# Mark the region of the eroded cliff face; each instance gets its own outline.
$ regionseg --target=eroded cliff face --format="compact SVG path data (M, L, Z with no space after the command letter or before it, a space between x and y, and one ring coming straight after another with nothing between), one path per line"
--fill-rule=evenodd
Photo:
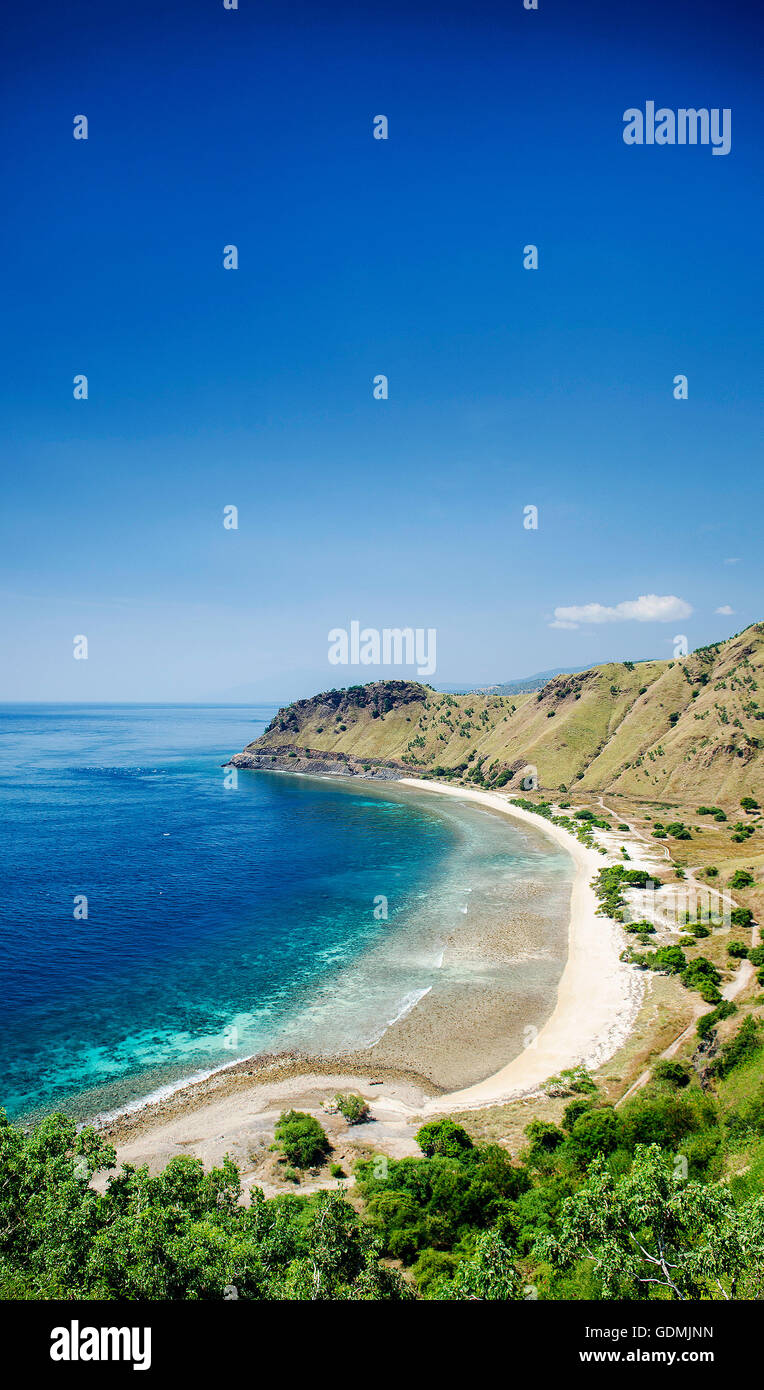
M259 748L254 743L242 752L233 756L226 765L244 769L254 769L270 771L284 771L325 775L359 776L384 780L395 780L405 776L416 775L416 770L399 763L369 759L360 760L346 753L298 748L289 744L277 747Z
M313 697L295 702L279 710L257 743L271 735L291 731L296 733L321 721L335 721L361 714L372 719L382 718L391 712L415 704L424 704L434 692L417 682L387 680L324 692Z
M405 762L396 754L434 692L418 682L389 680L324 692L280 709L261 736L225 764L239 768L366 777L388 780L417 774L421 769L408 756ZM361 747L352 746L353 734L361 736ZM335 744L329 748L314 745L326 742Z

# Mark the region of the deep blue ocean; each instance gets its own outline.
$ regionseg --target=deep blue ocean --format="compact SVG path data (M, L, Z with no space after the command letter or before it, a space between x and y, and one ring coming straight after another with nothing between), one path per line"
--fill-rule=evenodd
M0 939L0 1103L13 1115L31 1115L59 1106L80 1117L120 1108L182 1079L258 1052L297 1048L314 1053L350 1049L373 1042L438 979L444 940L485 897L488 912L509 883L544 874L563 905L570 881L569 860L481 808L387 784L240 771L236 788L222 762L260 734L274 711L259 707L8 705L0 707L1 912ZM75 916L78 899L87 898L87 918ZM549 966L552 989L562 966Z

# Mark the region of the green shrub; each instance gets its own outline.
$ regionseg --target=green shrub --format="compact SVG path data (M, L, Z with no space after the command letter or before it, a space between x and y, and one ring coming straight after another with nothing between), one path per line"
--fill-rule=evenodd
M524 1133L530 1141L529 1157L532 1161L553 1153L565 1140L565 1134L553 1123L535 1120L525 1127Z
M642 889L653 887L658 888L662 882L648 871L644 870L635 869L633 870L621 870L623 882L630 886ZM620 866L614 866L615 869L620 869Z
M596 1155L610 1153L618 1147L621 1135L621 1125L619 1117L613 1108L602 1106L590 1110L580 1116L573 1125L567 1147L572 1157L583 1166L587 1166Z
M420 1148L427 1157L437 1155L447 1157L458 1157L465 1151L473 1147L469 1134L460 1126L446 1118L425 1124L418 1131L415 1137Z
M701 1131L716 1121L717 1103L696 1087L688 1086L680 1090L666 1088L637 1096L625 1105L620 1113L624 1140L631 1151L640 1143L657 1143L663 1148L676 1152L677 1145L683 1142L686 1136Z
M718 969L706 957L700 956L690 962L680 974L680 978L685 988L697 990L705 1001L711 1003L718 1003L721 997L718 987L721 978Z
M732 1039L722 1047L720 1054L711 1064L713 1072L721 1078L728 1076L735 1068L759 1052L762 1046L762 1024L752 1015L748 1015Z
M658 947L655 952L649 953L643 959L648 968L659 973L674 974L679 974L687 968L687 960L682 950L676 946Z
M675 1089L680 1089L687 1086L690 1080L690 1074L686 1064L662 1058L653 1068L652 1077L654 1081L668 1085Z
M282 1113L275 1129L275 1146L283 1153L289 1164L299 1168L313 1167L321 1163L331 1147L327 1136L319 1121L314 1117L304 1112L290 1110Z
M570 1131L578 1118L591 1109L594 1103L591 1098L581 1096L573 1099L564 1109L561 1123L564 1129Z
M698 1022L696 1032L701 1039L705 1038L715 1027L718 1022L737 1013L737 1007L732 1001L722 1000L715 1009L706 1014L702 1015Z
M545 1089L549 1095L596 1095L597 1087L588 1070L582 1064L574 1067L563 1070L558 1074L549 1078L545 1085Z
M419 1292L426 1297L431 1290L435 1288L442 1279L452 1277L459 1263L458 1259L455 1255L442 1251L429 1248L422 1251L413 1266L412 1270Z
M337 1094L334 1098L337 1108L350 1126L367 1122L371 1117L369 1105L360 1095L353 1093Z

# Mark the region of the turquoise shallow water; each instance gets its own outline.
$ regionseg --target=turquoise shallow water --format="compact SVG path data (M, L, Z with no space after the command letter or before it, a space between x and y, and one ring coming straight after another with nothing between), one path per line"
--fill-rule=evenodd
M495 913L508 894L530 880L545 885L549 924L535 976L552 1004L564 948L565 905L572 871L568 857L477 807L387 784L239 772L237 788L226 788L223 761L259 734L273 711L264 708L137 706L0 706L0 807L4 829L0 854L3 882L0 952L3 1004L0 1020L0 1102L15 1116L60 1107L80 1116L124 1106L162 1087L258 1051L296 1047L313 1053L367 1046L441 979L444 940L466 926L466 914ZM74 918L76 897L87 897L87 920Z

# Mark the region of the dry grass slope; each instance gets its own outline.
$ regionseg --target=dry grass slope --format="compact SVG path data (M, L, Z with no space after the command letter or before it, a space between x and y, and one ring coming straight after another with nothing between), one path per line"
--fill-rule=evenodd
M742 794L764 801L764 695L764 624L753 625L737 636L673 661L605 664L580 673L555 677L538 693L502 696L492 694L444 695L415 682L385 681L328 692L281 710L265 733L236 760L242 765L273 757L275 765L287 767L290 752L301 750L346 754L364 764L391 763L406 773L458 777L477 784L519 790L525 769L536 767L541 790L612 794L678 804L690 801L738 801Z

